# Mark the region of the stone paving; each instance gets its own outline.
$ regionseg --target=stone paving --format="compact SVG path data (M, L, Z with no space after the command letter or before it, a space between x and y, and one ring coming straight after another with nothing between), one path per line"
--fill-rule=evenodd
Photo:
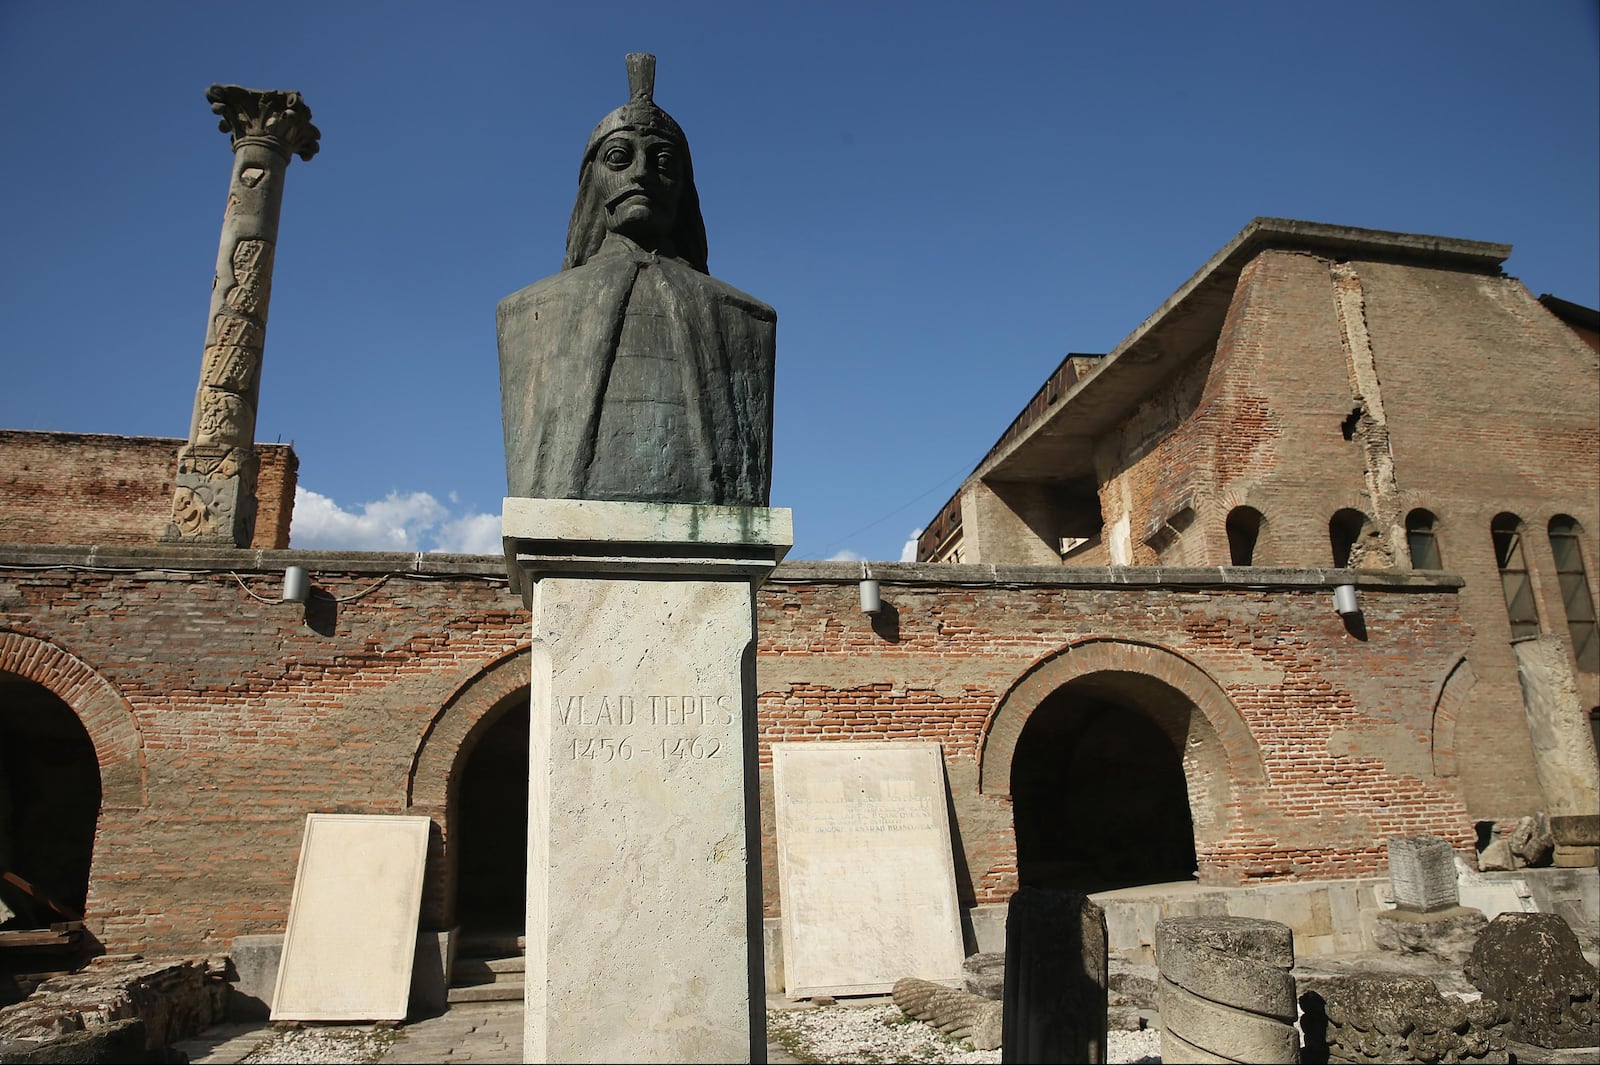
M522 1062L522 1004L493 1002L455 1005L442 1015L406 1022L398 1027L396 1042L376 1061L390 1065L405 1063L516 1063ZM275 1029L265 1021L219 1025L176 1045L196 1065L236 1065L273 1036ZM797 1060L778 1045L768 1044L768 1061L777 1065L796 1065Z

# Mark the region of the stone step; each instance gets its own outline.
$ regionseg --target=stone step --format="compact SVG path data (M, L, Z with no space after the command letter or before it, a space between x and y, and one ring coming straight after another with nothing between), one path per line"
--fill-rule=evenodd
M451 1004L498 1001L521 1001L524 996L524 986L521 981L513 982L485 984L462 987L452 987L447 993L447 1002Z
M495 981L503 975L520 976L525 970L525 959L520 956L506 958L457 958L452 975L453 983L457 985L478 984Z
M514 932L496 933L475 932L461 936L456 948L457 958L476 957L508 957L522 955L525 950L525 936Z

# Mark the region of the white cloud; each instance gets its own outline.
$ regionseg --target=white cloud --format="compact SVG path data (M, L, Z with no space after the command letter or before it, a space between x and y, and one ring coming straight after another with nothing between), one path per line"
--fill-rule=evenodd
M492 513L480 513L467 515L444 523L439 533L433 550L466 554L499 554L503 551L501 515Z
M915 562L917 558L918 541L923 531L922 526L912 530L907 541L903 546L900 558L900 562Z
M858 561L866 561L865 557L859 553L849 549L845 549L830 556L825 561L839 562Z
M306 550L434 551L493 554L500 553L499 515L480 514L452 516L450 509L425 492L391 493L382 500L362 504L348 511L329 497L297 486L290 547Z

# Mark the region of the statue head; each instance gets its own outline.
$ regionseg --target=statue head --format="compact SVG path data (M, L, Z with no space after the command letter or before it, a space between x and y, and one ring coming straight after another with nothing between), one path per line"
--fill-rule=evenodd
M708 272L706 239L687 140L677 122L653 102L655 56L635 52L627 56L631 99L605 117L590 135L580 167L578 194L570 222L563 270L582 265L598 250L608 233L620 233L649 250L671 255L702 272Z

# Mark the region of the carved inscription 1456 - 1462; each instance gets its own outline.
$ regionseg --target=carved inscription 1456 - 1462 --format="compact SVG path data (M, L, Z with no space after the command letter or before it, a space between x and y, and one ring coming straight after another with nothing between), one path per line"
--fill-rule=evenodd
M666 760L701 760L733 756L737 747L732 729L738 721L738 700L734 695L600 694L555 694L550 704L555 723L561 730L554 753L556 757L605 763L651 758Z

